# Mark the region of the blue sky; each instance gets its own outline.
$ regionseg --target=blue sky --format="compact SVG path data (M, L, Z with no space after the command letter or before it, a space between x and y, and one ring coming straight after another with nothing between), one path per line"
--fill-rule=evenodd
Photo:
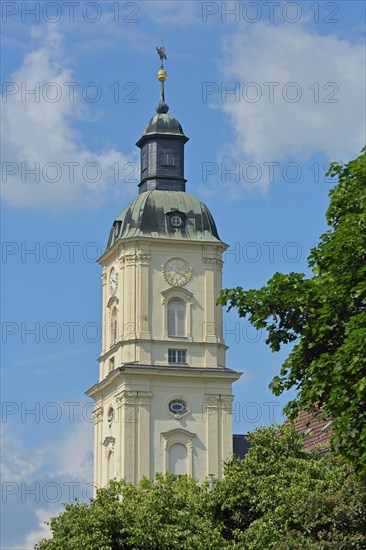
M156 72L160 66L155 47L164 36L168 56L166 94L171 114L178 118L190 140L186 146L187 191L199 196L212 210L222 239L231 246L224 265L224 286L261 287L274 272L307 271L306 256L326 227L324 216L332 183L326 180L324 166L333 160L346 162L358 155L365 141L363 20L364 2L222 2L176 1L108 2L2 2L3 37L2 42L2 360L1 383L2 411L2 549L27 549L48 532L43 523L71 496L89 496L92 477L92 430L90 402L83 393L97 380L97 359L100 349L101 296L100 267L94 262L104 248L112 221L137 192L138 149L134 145L155 109L159 94ZM267 386L289 350L274 355L265 347L265 334L259 334L233 312L225 316L228 366L244 373L235 386L234 433L245 433L257 425L283 421L281 410L287 397L274 398Z

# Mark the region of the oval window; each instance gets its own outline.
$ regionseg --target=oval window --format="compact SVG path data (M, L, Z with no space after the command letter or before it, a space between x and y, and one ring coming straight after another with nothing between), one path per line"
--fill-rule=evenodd
M181 415L187 412L187 407L186 402L180 399L175 399L171 401L170 402L168 406L169 410L171 413Z

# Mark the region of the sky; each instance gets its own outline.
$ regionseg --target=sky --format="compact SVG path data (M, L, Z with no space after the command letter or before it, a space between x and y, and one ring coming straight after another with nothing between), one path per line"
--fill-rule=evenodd
M365 142L364 22L366 5L361 1L313 2L215 2L185 1L20 2L4 0L1 4L2 30L2 144L1 187L2 273L1 464L2 550L28 549L48 533L47 520L61 510L63 502L91 497L93 452L92 403L83 393L97 381L101 315L101 268L96 262L106 245L110 227L122 208L136 196L139 172L137 142L159 99L157 46L163 36L167 54L166 102L190 139L185 148L186 190L202 199L213 213L221 238L230 246L224 258L224 287L260 288L275 272L308 272L306 258L326 228L325 216L329 191L336 182L325 176L329 161L348 162L359 154ZM246 433L260 425L283 422L282 408L293 394L274 397L268 387L290 349L273 354L265 344L266 334L256 331L232 311L224 316L224 332L228 349L227 366L244 373L234 387L233 433Z

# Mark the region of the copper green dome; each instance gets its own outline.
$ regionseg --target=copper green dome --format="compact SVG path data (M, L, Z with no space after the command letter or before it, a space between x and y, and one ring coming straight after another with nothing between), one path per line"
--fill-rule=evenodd
M118 240L140 237L165 238L180 240L197 241L221 242L213 217L206 205L193 195L179 191L172 191L152 190L140 194L126 207L122 211L115 221L111 230L107 246L107 251ZM174 226L178 220L180 226Z

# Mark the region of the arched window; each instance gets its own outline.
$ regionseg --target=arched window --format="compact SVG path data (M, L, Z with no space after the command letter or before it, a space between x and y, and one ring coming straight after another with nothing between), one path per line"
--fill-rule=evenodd
M169 450L169 472L176 475L182 475L187 474L187 455L188 455L186 446L180 443L176 443L171 446Z
M182 300L178 299L171 299L168 304L168 337L186 337L186 304Z
M111 315L111 346L112 346L117 342L118 338L118 327L117 312L117 308L113 307Z

